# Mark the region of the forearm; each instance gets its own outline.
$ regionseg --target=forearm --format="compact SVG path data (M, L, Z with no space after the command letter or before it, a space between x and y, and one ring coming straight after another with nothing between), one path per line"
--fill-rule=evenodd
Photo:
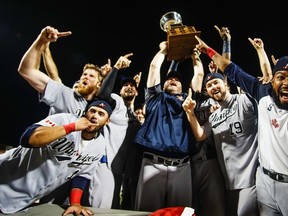
M70 124L59 126L49 127L45 126L41 126L35 129L35 130L31 135L29 139L29 145L33 146L34 147L41 147L45 146L50 143L76 130L75 125L75 123L70 123Z
M150 64L148 77L147 80L147 87L155 86L156 84L160 83L160 76L161 78L160 72L161 66L165 58L166 53L160 50L154 57L151 62Z
M257 53L259 60L260 67L263 77L272 78L272 71L270 63L267 55L264 49L257 49Z
M195 112L186 112L187 118L189 122L190 126L192 130L196 140L199 141L205 140L207 137L204 131L204 130L199 123L194 113Z
M230 60L231 58L231 42L228 40L224 40L223 42L222 55L223 57Z
M48 44L46 48L44 49L43 54L42 52L44 66L47 73L51 79L55 80L56 81L61 83L62 81L60 77L59 76L58 69L54 61Z
M196 52L198 51L194 51L192 55L193 69L194 74L193 75L191 82L191 86L190 86L193 90L193 91L197 92L201 92L202 88L202 85L204 77L204 70L202 62L198 53Z

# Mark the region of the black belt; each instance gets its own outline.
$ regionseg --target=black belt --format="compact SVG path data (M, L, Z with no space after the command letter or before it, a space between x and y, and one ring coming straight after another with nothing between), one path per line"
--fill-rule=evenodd
M168 158L161 156L146 152L144 152L143 157L149 159L155 163L159 163L164 165L167 166L179 166L188 163L190 159L190 157L188 156L184 158L179 159L177 158Z
M269 170L263 167L263 170L264 174L268 175L270 178L276 181L288 183L288 175L283 174L279 173L278 173L274 171Z

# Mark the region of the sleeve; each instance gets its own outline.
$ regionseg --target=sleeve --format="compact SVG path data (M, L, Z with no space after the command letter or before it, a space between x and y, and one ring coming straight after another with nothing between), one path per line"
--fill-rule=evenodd
M97 98L107 100L107 98L110 98L110 96L114 88L115 82L117 77L118 71L114 66L112 70L104 80L102 85L100 89L99 90Z
M252 76L241 69L240 67L233 63L231 63L226 67L224 72L228 78L229 80L254 97L257 98L257 95L259 86L259 82L257 78Z
M34 124L32 125L27 128L26 129L22 135L21 134L20 141L20 145L24 147L30 148L34 148L31 146L30 147L29 140L29 139L31 135L35 130L37 128L41 126L40 124Z
M80 204L81 202L82 195L84 190L86 186L89 182L89 180L83 177L79 176L73 178L71 183L70 200L70 204Z
M114 107L116 106L116 102L115 101L111 96L112 90L113 92L115 82L117 77L118 71L114 66L112 70L104 80L102 85L100 89L99 90L97 97L99 99L107 101L112 107Z

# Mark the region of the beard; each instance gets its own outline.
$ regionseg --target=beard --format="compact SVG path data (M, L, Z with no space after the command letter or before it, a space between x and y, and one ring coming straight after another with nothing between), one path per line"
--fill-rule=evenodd
M273 90L271 90L271 94L270 94L274 101L277 107L281 109L288 110L288 104L284 104L280 102L279 96L277 96L276 92Z

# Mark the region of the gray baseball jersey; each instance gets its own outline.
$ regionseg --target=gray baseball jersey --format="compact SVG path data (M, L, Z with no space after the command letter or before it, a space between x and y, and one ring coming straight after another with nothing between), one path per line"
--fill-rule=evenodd
M207 123L204 128L207 135L213 133L217 154L226 182L226 189L233 190L247 188L255 185L255 175L258 164L258 157L257 116L257 103L252 97L245 94L232 94L231 98L225 102L219 103L221 107L211 114Z
M85 145L80 145L84 143L81 137L81 131L75 131L41 148L27 148L20 146L11 150L4 154L0 155L0 171L1 175L0 182L0 210L4 213L14 213L28 206L37 200L48 194L59 186L76 176L82 176L89 179L94 175L96 167L105 152L107 144L102 134L99 134L96 138L89 141L85 141ZM49 116L37 123L44 126L54 126L67 124L75 121L78 117L72 114L62 113Z

